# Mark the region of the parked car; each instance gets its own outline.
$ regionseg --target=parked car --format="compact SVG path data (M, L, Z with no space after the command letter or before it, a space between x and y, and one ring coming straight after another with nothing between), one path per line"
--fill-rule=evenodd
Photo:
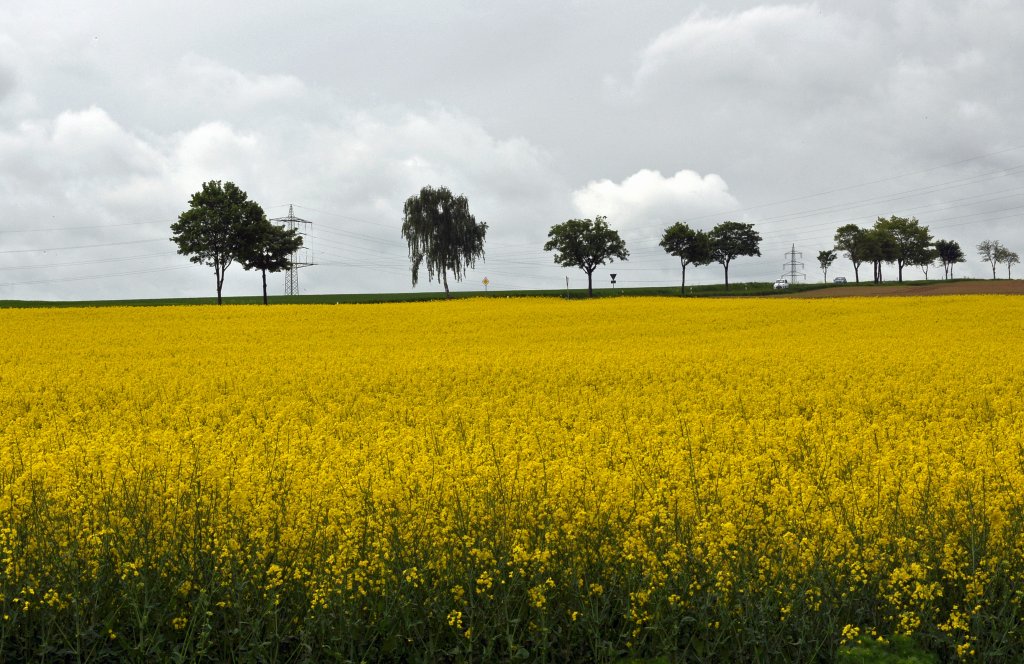
M834 281L834 284L838 285L842 285L847 283L847 279L845 277L839 276L841 277L835 277L833 281Z
M773 283L773 288L777 290L782 289L789 289L789 283L787 279L778 279Z

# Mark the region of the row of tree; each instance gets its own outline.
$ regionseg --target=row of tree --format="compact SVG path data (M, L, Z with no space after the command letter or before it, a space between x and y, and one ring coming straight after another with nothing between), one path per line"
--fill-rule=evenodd
M836 259L839 251L853 264L855 279L859 283L859 268L866 263L872 265L872 280L879 284L882 280L882 264L896 264L899 282L903 282L903 268L909 266L916 266L922 269L927 280L928 269L937 263L943 267L945 279L952 278L954 265L967 261L963 251L956 241L933 238L927 226L922 226L917 219L892 216L888 218L879 217L871 228L863 228L850 224L839 227L834 236L835 248L820 251L817 258L826 280L828 270ZM1012 265L1019 263L1019 256L997 241L986 240L978 245L979 255L992 266L993 278L996 278L996 266L1001 263L1006 263L1009 277Z
M447 188L427 186L405 202L402 233L409 247L413 286L418 283L420 266L425 264L429 280L439 278L449 296L448 271L457 282L483 255L487 225L476 221L464 196L454 196ZM661 243L666 252L679 258L682 266L682 289L685 289L685 270L688 265L705 265L715 261L724 266L726 288L730 263L739 256L760 256L759 245L761 237L750 224L726 221L707 232L693 229L679 222L665 230ZM554 262L562 266L580 268L587 274L589 295L593 290L593 273L600 265L628 259L629 253L617 231L609 227L605 216L592 219L571 219L551 227L543 250L554 253Z
M1005 264L1007 268L1007 279L1012 278L1011 274L1012 266L1020 263L1020 259L1019 255L1001 244L999 240L985 240L977 245L977 249L980 257L985 261L990 263L993 275L993 279L996 279L996 269L998 264Z
M215 268L218 305L221 301L225 270L236 261L245 269L262 271L263 301L267 302L266 274L290 269L292 256L303 244L298 232L270 222L262 209L232 182L209 181L191 198L188 208L171 227L180 254L189 256L191 261ZM447 188L426 186L405 201L401 233L408 245L414 287L418 283L420 268L425 266L429 280L439 279L449 297L448 272L458 282L483 256L487 225L474 219L465 196L456 196ZM966 260L958 242L933 239L928 229L915 218L879 218L870 229L851 224L842 226L835 232L835 248L822 251L817 257L825 275L840 251L852 262L857 283L861 265L871 263L874 281L882 282L882 264L895 263L902 283L904 266L921 266L925 271L938 260L949 279L954 265ZM686 267L718 263L723 266L728 289L730 264L740 256L760 256L761 237L752 224L725 221L706 232L678 222L665 229L659 244L669 254L681 260L681 292L685 291ZM553 252L556 264L583 269L588 278L588 293L592 295L594 271L601 265L628 258L629 252L617 231L610 228L604 215L591 219L572 219L551 227L543 250ZM979 254L992 265L994 279L997 264L1007 264L1008 273L1019 257L997 241L985 241L978 245Z
M268 303L266 274L291 268L291 257L302 245L302 237L294 230L270 222L260 205L249 199L246 193L231 182L209 181L191 197L188 209L180 214L178 221L171 225L172 240L178 247L178 253L190 257L191 262L214 267L216 279L217 303L221 304L225 270L236 261L246 270L261 270L264 304Z
M724 267L726 288L729 284L728 272L731 262L741 256L760 256L759 245L761 238L751 224L727 221L716 226L708 232L692 229L684 223L677 223L666 229L660 243L667 253L680 259L682 270L681 293L685 288L685 273L687 265L706 265L712 262L720 263ZM616 231L608 227L605 217L597 215L596 219L572 219L552 227L549 232L549 240L544 246L545 251L555 251L554 261L562 266L582 268L588 277L588 293L592 295L592 274L599 265L618 259L624 260L629 256L624 243Z

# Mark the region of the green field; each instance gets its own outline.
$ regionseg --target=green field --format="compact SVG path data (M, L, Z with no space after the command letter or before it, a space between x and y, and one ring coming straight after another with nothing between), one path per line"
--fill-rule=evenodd
M350 304L423 301L444 299L444 293L437 291L361 294L319 294L292 296L269 296L271 304L303 303L310 304ZM0 300L0 307L76 307L131 306L207 305L216 303L216 297L196 298L56 301L36 300ZM788 291L774 291L771 282L732 283L728 290L721 284L686 287L687 296L700 297L765 296L821 289L834 286L830 284L800 284L792 286ZM504 290L452 292L451 298L492 297L556 297L578 299L587 298L586 289L552 290ZM610 297L657 296L680 297L678 286L659 286L638 288L594 289L594 297ZM261 295L223 297L224 304L261 304ZM863 290L866 296L877 284L862 283L843 286ZM904 281L901 285L908 286L934 284L934 281ZM881 285L892 286L891 281Z

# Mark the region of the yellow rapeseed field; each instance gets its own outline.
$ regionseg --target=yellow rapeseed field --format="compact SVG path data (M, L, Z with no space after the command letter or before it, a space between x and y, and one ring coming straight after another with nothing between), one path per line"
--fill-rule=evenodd
M904 634L945 659L1024 659L1024 299L1010 296L838 300L490 299L404 304L2 310L0 326L0 660L40 659L327 660L594 660L662 656L723 661L828 660L849 639Z

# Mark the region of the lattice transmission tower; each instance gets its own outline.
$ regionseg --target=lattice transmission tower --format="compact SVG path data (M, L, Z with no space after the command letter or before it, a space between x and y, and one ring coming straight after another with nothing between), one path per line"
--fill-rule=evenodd
M782 276L788 278L789 284L794 284L798 283L798 279L806 279L806 274L797 270L804 268L804 263L797 260L798 258L802 258L802 253L795 250L795 244L793 244L790 252L786 252L787 261L783 266L786 271Z
M303 240L303 244L291 257L291 267L286 272L285 295L297 295L301 292L299 290L298 269L314 265L310 243L312 222L295 216L293 212L293 205L289 204L288 216L272 219L271 221L283 225L288 229L296 229Z

